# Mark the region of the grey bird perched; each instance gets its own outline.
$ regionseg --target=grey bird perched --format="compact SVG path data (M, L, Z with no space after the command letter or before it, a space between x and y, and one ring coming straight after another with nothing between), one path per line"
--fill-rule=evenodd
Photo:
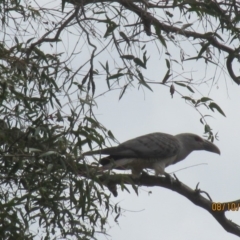
M110 155L100 159L100 164L103 165L102 170L117 169L126 170L131 169L133 177L139 177L140 173L146 168L155 170L155 175L165 175L165 167L183 160L193 151L198 150L203 150L215 153L220 154L219 148L211 142L204 139L194 134L188 133L184 133L173 136L165 133L153 133L145 135L127 141L115 147L111 147L94 151L85 152L84 155L95 155L93 154Z

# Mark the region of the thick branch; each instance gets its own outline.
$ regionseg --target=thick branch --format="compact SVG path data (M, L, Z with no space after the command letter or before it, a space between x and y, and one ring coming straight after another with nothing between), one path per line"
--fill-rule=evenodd
M136 190L138 186L155 187L163 187L176 192L185 197L193 203L209 212L219 223L227 232L234 234L240 237L240 226L226 218L225 213L226 211L235 210L239 210L240 203L240 199L235 201L229 202L213 202L208 193L199 189L197 183L196 189L194 190L178 180L175 175L175 178L173 178L169 175L165 177L158 176L158 177L148 175L143 173L139 178L133 178L132 175L126 174L112 174L104 172L99 171L99 167L92 166L85 164L78 164L74 166L70 165L69 166L68 170L75 174L94 181L101 185L105 186L112 192L114 196L117 196L117 184L124 188L124 185L129 184ZM208 198L202 196L201 193L206 195ZM234 210L232 206L238 206Z
M98 178L105 184L111 185L134 184L138 186L144 186L151 187L156 186L163 187L176 192L185 197L193 203L198 206L208 211L219 223L225 230L240 237L240 226L226 218L225 213L229 209L226 207L221 210L217 210L213 208L215 203L211 201L204 197L200 194L202 191L198 189L194 190L190 188L186 185L181 182L177 179L171 178L171 182L170 180L164 177L157 177L146 175L142 175L139 179L135 179L131 177L131 175L124 175L120 175L116 175L102 176ZM217 203L223 206L227 206L228 203ZM234 203L238 204L239 200L230 203Z

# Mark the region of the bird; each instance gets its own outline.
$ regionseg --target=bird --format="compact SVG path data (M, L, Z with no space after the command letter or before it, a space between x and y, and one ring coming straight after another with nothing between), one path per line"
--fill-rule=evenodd
M99 154L100 155L109 155L100 159L99 162L102 166L102 171L114 169L125 170L132 170L132 177L139 178L144 169L151 169L155 171L155 176L162 175L168 175L164 169L170 165L175 164L185 159L193 151L203 150L218 154L220 155L220 151L218 147L210 141L206 140L195 134L189 133L182 133L174 136L166 133L156 132L134 138L124 142L115 147L111 147L85 152L84 156Z

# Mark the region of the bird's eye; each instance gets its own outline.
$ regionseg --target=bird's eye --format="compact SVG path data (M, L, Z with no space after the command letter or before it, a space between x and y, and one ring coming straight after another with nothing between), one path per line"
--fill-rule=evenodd
M195 141L199 142L203 142L203 139L201 137L197 136L195 136Z

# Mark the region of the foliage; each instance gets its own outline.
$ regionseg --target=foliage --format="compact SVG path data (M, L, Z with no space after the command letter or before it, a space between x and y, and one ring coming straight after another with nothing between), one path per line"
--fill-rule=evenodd
M0 172L1 176L0 201L1 206L0 217L0 234L3 239L31 239L40 235L44 239L52 239L58 236L80 239L93 239L97 231L104 233L105 225L110 214L120 215L122 209L110 203L109 193L103 191L105 183L96 176L97 162L89 162L81 156L83 145L92 148L94 144L100 147L108 140L115 140L114 135L99 122L94 113L97 103L97 98L114 90L118 90L120 100L129 88L139 87L152 92L156 85L170 89L172 96L177 93L181 95L182 99L198 111L205 131L212 140L214 135L206 120L207 115L202 113L202 106L209 110L225 115L222 109L211 98L198 95L198 86L207 83L211 87L218 82L217 76L212 76L206 81L183 71L186 61L204 61L205 66L213 65L218 73L226 76L226 69L233 81L239 85L240 81L233 71L232 64L235 59L239 60L239 4L235 1L190 1L180 0L155 2L151 1L80 1L76 0L62 1L62 5L56 5L42 1L12 1L0 1L2 28L0 47L0 111L1 115L0 130ZM162 71L161 79L154 79L145 69L152 69L151 53L148 46L152 43L156 45L156 51L166 63L166 71ZM220 61L225 52L226 60ZM185 44L194 51L188 51ZM191 22L192 17L197 20ZM126 189L124 184L121 189Z

